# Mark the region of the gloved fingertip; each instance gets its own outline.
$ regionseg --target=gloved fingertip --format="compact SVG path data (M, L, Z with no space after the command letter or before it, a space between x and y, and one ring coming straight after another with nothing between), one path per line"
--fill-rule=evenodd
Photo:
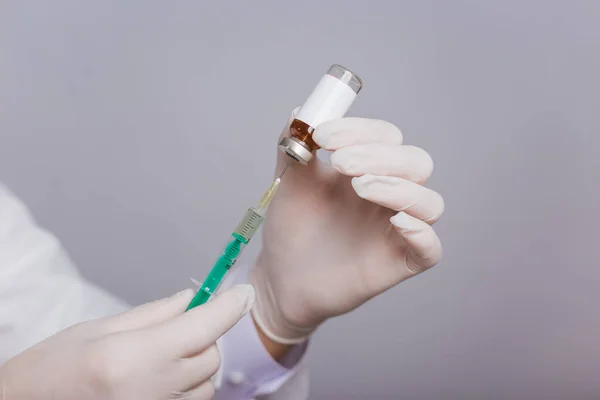
M327 129L324 129L319 127L313 132L312 138L315 142L320 147L326 150L335 150L343 145L343 141L339 139L339 134L335 132L331 132Z
M300 106L292 110L291 114L288 118L286 125L283 129L282 134L281 132L280 139L283 137L288 136L289 136L289 128L291 124L294 120L298 113L301 108Z
M368 193L373 185L374 184L380 183L386 179L387 177L373 175L371 174L364 174L364 175L357 177L352 178L351 183L355 191L359 197L364 198Z
M355 191L359 197L364 198L365 186L363 177L353 177L351 181L352 186Z
M331 154L330 159L330 163L333 168L339 172L343 174L345 172L344 167L344 161L343 157L340 157L340 153L335 152Z
M171 299L177 299L186 297L187 298L192 298L195 294L194 290L190 288L187 288L183 290L178 292L171 296Z
M365 151L359 146L350 146L338 150L332 153L331 158L331 164L334 169L343 174L356 177L363 175L368 168L369 164L369 153Z
M390 218L390 222L397 228L399 228L400 233L410 232L414 227L410 216L402 211Z
M235 286L231 289L238 297L243 304L243 309L242 313L247 314L251 308L254 303L256 295L255 290L253 286L249 284L240 284Z

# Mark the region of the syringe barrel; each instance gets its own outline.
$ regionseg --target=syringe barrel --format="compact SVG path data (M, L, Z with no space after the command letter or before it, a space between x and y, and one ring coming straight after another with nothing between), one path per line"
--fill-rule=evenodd
M238 234L233 233L227 244L216 261L208 275L203 282L196 295L188 307L188 310L205 303L218 289L227 274L239 258L248 242L245 238Z
M264 220L264 216L255 208L249 208L246 213L236 228L235 227L234 233L244 238L248 243L254 235L258 230L262 224Z
M203 304L207 302L210 298L218 289L229 271L237 261L250 240L258 230L262 224L264 217L251 207L246 213L232 234L225 247L206 278L203 282L197 293L187 309L188 310Z

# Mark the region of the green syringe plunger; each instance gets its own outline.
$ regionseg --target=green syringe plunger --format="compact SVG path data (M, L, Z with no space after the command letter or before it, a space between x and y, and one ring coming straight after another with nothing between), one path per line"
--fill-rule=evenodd
M243 249L248 242L248 240L239 234L233 233L232 235L232 239L227 245L224 251L217 261L204 281L187 309L188 310L207 302L217 289L225 277L228 272L238 259Z

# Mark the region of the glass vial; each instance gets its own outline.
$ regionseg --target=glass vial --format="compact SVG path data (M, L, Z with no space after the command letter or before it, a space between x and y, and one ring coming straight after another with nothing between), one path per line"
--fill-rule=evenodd
M311 162L315 151L320 147L312 140L312 134L317 126L330 120L341 118L345 115L362 87L362 80L347 68L339 65L333 65L321 79L300 110L290 126L290 136L282 138L279 144L279 149L295 160L305 165Z

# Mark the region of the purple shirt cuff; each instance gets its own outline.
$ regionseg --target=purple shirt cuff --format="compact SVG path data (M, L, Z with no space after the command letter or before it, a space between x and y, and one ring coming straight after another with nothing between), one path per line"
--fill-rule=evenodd
M306 351L307 343L296 346L287 353L285 357L280 363L274 360L266 350L256 330L250 313L243 318L228 332L220 339L218 343L221 354L221 366L216 383L217 389L215 400L244 400L275 392L288 380L294 375L300 362Z

